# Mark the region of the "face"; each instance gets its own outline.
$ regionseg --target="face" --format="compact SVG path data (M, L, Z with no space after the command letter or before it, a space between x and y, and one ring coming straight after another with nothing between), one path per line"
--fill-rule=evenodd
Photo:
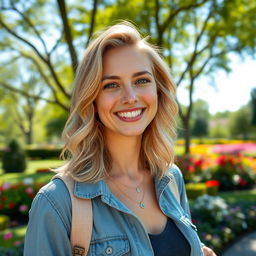
M123 46L125 47L116 48L109 50L105 53L103 60L103 74L100 91L95 101L95 106L98 113L99 117L105 128L104 133L127 136L136 136L141 135L156 115L157 109L157 86L153 74L150 60L146 53L143 52L135 46Z

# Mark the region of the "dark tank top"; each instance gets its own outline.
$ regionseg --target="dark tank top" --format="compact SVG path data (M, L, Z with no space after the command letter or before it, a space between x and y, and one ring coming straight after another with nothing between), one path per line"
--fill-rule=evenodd
M189 244L187 240L182 233L177 227L175 223L174 223L172 219L168 218L165 228L162 233L156 235L152 234L148 234L153 248L154 254L156 256L190 256L190 251L191 249Z

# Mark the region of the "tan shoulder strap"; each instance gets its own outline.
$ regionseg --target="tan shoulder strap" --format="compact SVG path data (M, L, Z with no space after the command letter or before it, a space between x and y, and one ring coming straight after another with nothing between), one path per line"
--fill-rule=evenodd
M171 190L179 204L180 204L180 196L179 191L176 180L173 174L171 173L170 174L169 172L170 180L169 184L168 184Z
M68 176L61 174L56 174L51 180L58 178L62 180L66 185L68 189L71 198L72 208L72 214L71 233L70 238L72 249L72 256L84 256L88 254L92 231L93 218L92 215L92 205L90 199L82 199L74 196L73 189L74 191L74 180Z

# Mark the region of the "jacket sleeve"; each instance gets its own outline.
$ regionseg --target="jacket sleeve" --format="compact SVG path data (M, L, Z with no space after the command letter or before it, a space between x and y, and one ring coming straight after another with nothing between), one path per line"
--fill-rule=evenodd
M71 207L70 197L66 187L60 180L55 180L44 187L37 195L33 201L29 214L29 221L25 238L24 256L54 256L58 255L67 256L72 256L70 241L69 237L70 235Z
M181 171L178 166L174 165L172 167L172 172L176 180L180 195L180 202L181 206L184 210L188 218L189 217L191 220L191 214L190 209L186 192L183 176Z
M191 214L191 213L189 205L186 191L185 186L185 185L182 173L178 166L176 166L175 163L172 167L172 172L175 177L177 183L178 189L179 187L180 198L180 202L181 206L184 210L187 216L190 220L192 223ZM201 247L203 247L205 246L204 243L201 242Z

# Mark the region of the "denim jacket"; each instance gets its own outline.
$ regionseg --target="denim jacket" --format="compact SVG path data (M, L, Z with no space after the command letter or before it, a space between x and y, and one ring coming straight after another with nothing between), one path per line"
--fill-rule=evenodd
M74 194L81 198L92 199L93 217L93 228L88 256L94 256L106 255L111 256L153 256L154 254L147 231L145 227L138 217L113 195L104 180L94 183L75 182ZM71 202L68 190L63 182L59 179L55 179L42 188L35 197L29 215L29 221L25 241L24 256L72 256L70 241L71 209ZM197 234L196 227L192 224L182 174L176 165L172 165L162 179L155 179L155 186L157 199L161 210L167 216L173 219L177 226L189 242L191 249L191 256L199 256L203 255L201 248L202 245ZM176 180L180 194L180 205L169 188L168 183L173 176L170 176L169 171L173 174ZM83 229L80 234L83 235Z

